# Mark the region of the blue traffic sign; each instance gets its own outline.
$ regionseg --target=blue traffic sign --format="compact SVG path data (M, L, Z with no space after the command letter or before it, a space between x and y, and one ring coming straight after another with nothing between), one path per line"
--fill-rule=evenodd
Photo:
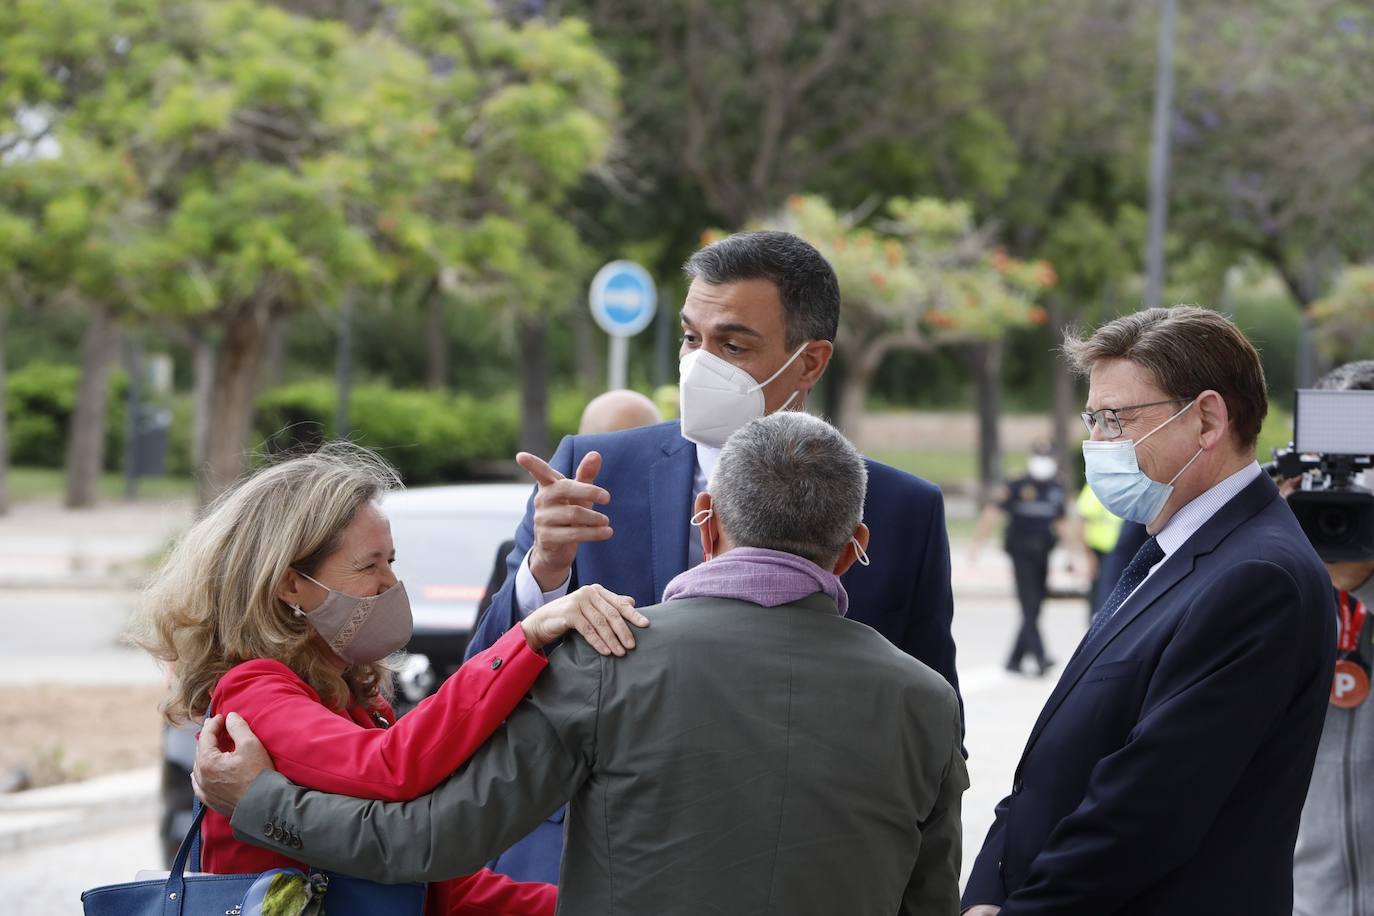
M656 288L651 276L642 266L630 261L619 260L608 263L598 271L592 282L589 300L594 321L607 333L615 337L631 337L645 329L653 320L656 309Z

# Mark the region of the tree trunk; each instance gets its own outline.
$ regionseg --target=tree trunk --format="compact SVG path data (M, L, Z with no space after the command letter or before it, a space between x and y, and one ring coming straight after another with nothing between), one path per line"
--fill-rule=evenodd
M1002 345L1000 340L970 345L968 352L976 384L978 419L979 480L978 499L980 507L986 505L992 494L1002 482L1002 462L999 430L1000 408L1000 376Z
M66 478L65 505L69 508L88 508L98 501L100 480L104 465L109 387L111 371L118 350L118 335L112 315L106 308L96 306L83 334L81 371L73 413L69 422L65 456Z
M8 514L10 506L8 483L9 454L6 376L7 369L5 361L5 328L6 310L0 306L0 515Z
M576 370L579 387L589 395L604 391L606 384L606 368L604 362L605 336L597 333L597 329L583 301L574 299L570 307L570 320L573 332Z
M193 405L191 449L192 453L192 465L197 475L202 474L207 454L207 438L209 427L210 399L215 379L216 350L209 330L202 327L195 331L193 347Z
M852 440L856 440L865 411L867 395L877 368L877 361L864 359L860 347L845 350L840 361L839 391L834 400L835 413L832 418L833 424Z
M236 480L246 470L246 450L251 432L256 385L266 346L272 308L265 303L250 302L232 310L225 323L223 340L213 373L213 382L208 404L205 464L199 478L199 498L202 506L208 504Z
M448 386L450 375L450 346L448 322L448 303L446 298L437 288L437 284L428 291L424 305L426 312L426 387L432 390L443 390Z
M544 457L549 456L548 411L548 395L549 373L545 318L541 315L524 317L519 323L521 413L520 436L520 449Z
M259 374L257 387L258 393L279 385L284 382L287 359L287 321L285 316L277 315L272 318L268 330L262 368Z

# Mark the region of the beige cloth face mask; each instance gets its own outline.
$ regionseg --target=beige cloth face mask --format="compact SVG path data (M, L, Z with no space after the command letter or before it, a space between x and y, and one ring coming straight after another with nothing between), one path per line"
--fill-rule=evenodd
M404 584L400 581L379 595L364 597L351 596L330 588L304 573L299 574L327 591L328 595L317 609L306 612L296 605L291 605L296 614L305 618L336 654L351 664L363 664L378 661L405 647L413 633L413 616Z

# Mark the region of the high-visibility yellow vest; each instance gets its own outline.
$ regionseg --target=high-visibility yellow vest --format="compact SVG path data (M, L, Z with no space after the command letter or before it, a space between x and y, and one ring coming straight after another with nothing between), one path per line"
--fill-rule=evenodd
M1085 485L1080 493L1076 503L1077 509L1084 522L1084 541L1090 549L1102 553L1110 552L1115 546L1119 536L1122 524L1122 519L1108 511L1097 498L1089 486Z

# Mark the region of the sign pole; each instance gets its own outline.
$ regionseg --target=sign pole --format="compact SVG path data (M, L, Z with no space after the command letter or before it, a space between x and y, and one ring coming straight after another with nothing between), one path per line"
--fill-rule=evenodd
M628 338L621 336L611 336L609 346L608 373L608 390L615 390L627 388Z

